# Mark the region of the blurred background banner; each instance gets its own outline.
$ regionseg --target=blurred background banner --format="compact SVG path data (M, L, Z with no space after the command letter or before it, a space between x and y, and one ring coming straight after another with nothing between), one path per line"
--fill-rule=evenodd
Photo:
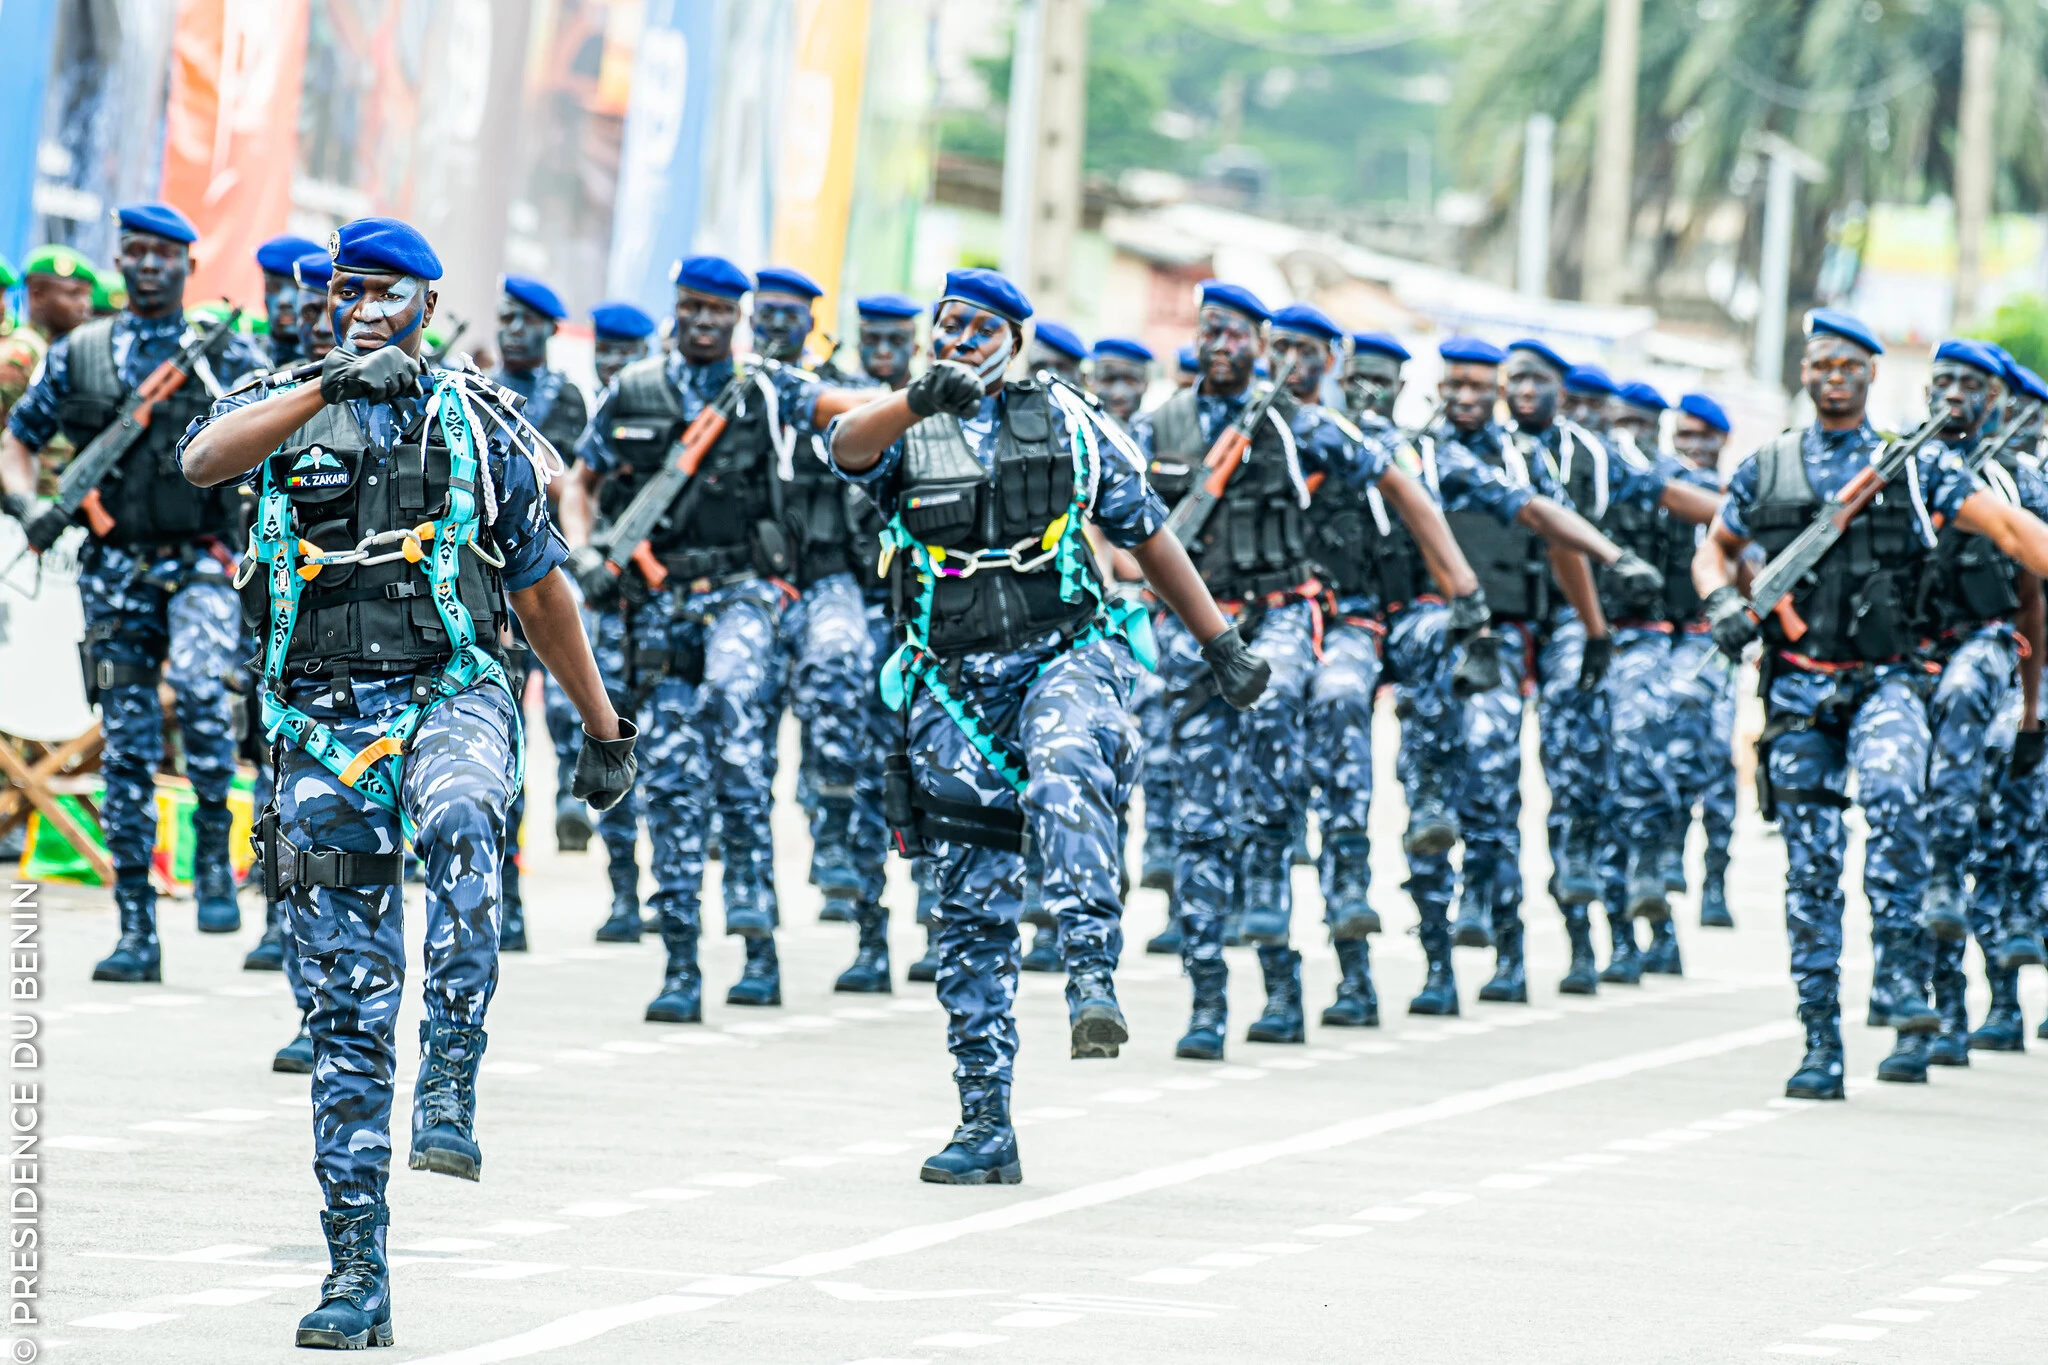
M780 147L781 120L790 98L789 83L791 0L736 0L721 5L718 76L707 128L703 160L692 172L703 184L703 199L691 249L730 257L751 271L766 263L774 215L775 157Z
M856 149L869 38L869 0L795 0L794 61L788 77L774 200L773 263L803 270L825 289L812 314L831 332L836 315L855 178Z
M32 245L33 201L37 170L37 139L28 132L40 125L48 64L32 55L50 51L57 18L57 0L8 0L0 6L0 50L16 57L9 80L0 83L0 128L10 132L0 143L0 255L17 264Z
M918 215L931 190L934 96L934 16L938 0L869 0L870 20L853 186L839 302L835 312L815 311L820 323L841 337L853 337L856 324L852 300L862 295L912 289Z
M607 293L636 301L660 317L672 310L671 262L691 250L704 195L703 166L705 135L720 68L719 37L724 0L648 0L637 38L619 167Z
M308 0L179 0L173 39L161 195L187 212L201 235L190 287L194 301L226 295L246 305L261 298L262 280L252 255L260 242L285 230L291 215L292 180L282 169L295 164L302 74L307 48Z

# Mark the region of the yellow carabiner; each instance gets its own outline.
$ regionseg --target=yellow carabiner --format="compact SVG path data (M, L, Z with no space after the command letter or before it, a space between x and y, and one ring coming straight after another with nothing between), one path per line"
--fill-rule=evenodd
M1051 551L1064 534L1069 523L1070 513L1063 513L1048 526L1039 543L1041 550Z
M878 579L886 579L896 551L896 545L892 542L883 544L879 558L877 575Z
M302 559L316 559L324 555L324 550L308 541L301 539L298 543L298 551ZM298 576L309 582L316 577L323 566L319 563L303 563L297 570Z

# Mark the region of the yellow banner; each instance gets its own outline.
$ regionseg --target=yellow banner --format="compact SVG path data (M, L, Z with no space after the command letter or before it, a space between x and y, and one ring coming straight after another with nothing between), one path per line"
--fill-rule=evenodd
M822 286L826 294L814 304L813 315L822 325L833 326L846 246L869 29L870 0L798 0L794 7L794 57L785 107L774 200L773 263L802 269Z

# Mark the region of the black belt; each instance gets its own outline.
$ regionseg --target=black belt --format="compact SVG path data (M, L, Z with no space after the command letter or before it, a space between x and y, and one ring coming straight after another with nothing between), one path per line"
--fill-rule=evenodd
M106 691L117 687L154 686L160 681L162 665L151 666L124 664L94 658L92 665L95 691Z
M280 835L277 842L278 883L281 889L295 885L346 889L400 885L403 875L403 857L401 853L368 853L326 849L302 849Z
M910 804L917 815L917 833L920 839L962 843L1027 856L1032 846L1024 812L1019 808L1001 808L937 797L913 787Z

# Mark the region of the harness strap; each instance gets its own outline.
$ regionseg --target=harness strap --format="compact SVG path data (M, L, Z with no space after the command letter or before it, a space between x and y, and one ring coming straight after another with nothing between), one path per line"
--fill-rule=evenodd
M912 786L911 804L918 817L917 833L920 839L963 843L1028 856L1031 842L1025 814L1020 808L994 807L937 797Z
M400 885L403 874L403 856L399 852L367 853L328 849L303 849L279 834L277 847L279 889L295 886L348 889Z

